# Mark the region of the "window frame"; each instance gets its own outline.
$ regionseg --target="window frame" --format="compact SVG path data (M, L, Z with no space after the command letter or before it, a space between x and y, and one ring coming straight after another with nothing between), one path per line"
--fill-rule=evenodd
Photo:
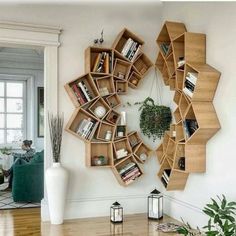
M19 113L22 114L23 114L23 121L22 125L23 127L21 129L17 128L11 128L11 130L22 130L23 134L22 140L26 139L27 135L27 119L28 115L27 114L28 110L27 99L27 82L29 77L27 76L18 75L0 74L0 82L4 82L4 96L0 98L4 98L4 112L0 112L0 113L5 115L4 120L4 128L0 130L4 130L4 143L0 143L0 147L6 147L19 148L19 143L7 143L7 135L6 130L7 132L6 121L6 114L19 114L15 112L7 112L7 106L6 99L9 98L14 98L12 97L8 97L6 93L7 83L21 82L23 85L23 96L21 97L23 100L23 113Z

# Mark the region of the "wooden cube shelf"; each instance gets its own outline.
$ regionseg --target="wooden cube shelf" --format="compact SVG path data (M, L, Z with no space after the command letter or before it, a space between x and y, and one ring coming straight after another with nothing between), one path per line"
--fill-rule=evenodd
M100 96L108 96L114 93L115 93L115 89L113 77L111 76L106 76L98 78L97 77L96 82L97 88L99 92Z
M116 80L115 85L116 89L116 93L122 95L126 94L128 90L128 82L126 81L120 80Z
M176 122L179 122L181 119L181 115L180 110L181 109L177 108L176 109L174 112L174 117Z
M113 166L113 151L112 142L91 142L86 144L86 166L91 167L109 167ZM102 163L96 162L97 158L98 160L100 156L104 157L104 163Z
M148 146L143 143L141 143L135 148L134 152L134 156L137 160L138 162L144 164L142 163L146 163L145 162L150 155L151 154L151 150Z
M179 105L180 99L182 92L179 91L181 90L175 90L175 92L173 100L177 105Z
M140 144L142 142L141 138L137 131L133 131L133 132L128 133L127 137L128 137L129 142L132 149L132 150L136 150L135 149L139 143Z
M187 111L190 104L189 100L187 98L184 94L185 93L182 93L180 99L179 104L179 108L182 119L183 119Z
M107 115L105 118L106 121L112 124L116 125L118 122L120 118L120 113L119 113L112 109Z
M72 134L84 141L87 142L91 140L99 124L99 120L94 116L85 110L81 108L77 108L74 112L67 125L66 128L67 131ZM91 122L95 124L93 125L90 130L89 128L91 125L87 122Z
M173 91L175 90L176 86L176 79L175 75L170 78L168 83L169 83L170 90Z
M114 94L112 94L105 99L109 106L113 109L114 109L121 105L121 101L119 97L115 92Z
M170 53L166 59L167 66L169 77L170 79L174 74L175 72L174 59L173 53Z
M110 107L105 101L105 100L101 97L99 98L90 105L88 109L96 118L97 116L97 119L101 119L101 120L105 118L107 114L111 111ZM102 117L98 117L95 111L98 107L102 107L106 109L104 110L106 110L104 115Z
M113 63L113 50L110 48L92 47L88 47L85 51L85 69L86 73L90 73L89 72L93 73L110 74L112 73Z
M76 79L71 81L64 86L71 100L75 106L76 107L84 106L93 101L99 96L99 94L96 86L91 75L92 74L86 74Z
M161 165L158 175L167 190L181 190L185 188L186 182L190 172L205 172L206 168L206 143L220 128L220 124L216 112L212 103L220 77L220 72L207 64L206 63L206 34L193 33L187 32L185 25L183 23L166 21L157 38L157 42L159 51L155 65L161 73L165 85L170 86L170 89L175 91L173 99L177 106L173 114L176 122L170 126L170 132L166 132L163 138L162 144L156 149L157 157ZM171 135L174 131L175 135Z
M191 97L189 97L191 101L205 101L212 102L212 101L214 97L215 93L219 80L220 76L220 72L215 69L212 67L206 64L188 64L187 62L185 72L185 80L186 82L186 77L188 73L193 73L197 74L197 78L196 83L194 87L194 90Z
M118 59L116 59L114 65L113 75L116 79L123 80L127 80L131 69L132 64L131 63L124 60Z
M103 121L103 122L100 123L97 131L97 136L95 137L99 140L106 141L113 141L115 133L116 128L115 125L113 125ZM112 132L111 133L111 138L107 140L106 138L107 132L108 131Z
M135 54L136 56L139 51L139 49L136 50L133 57L130 60L129 57L129 50L125 50L125 46L128 40L131 39L136 43L137 43L135 47L136 48L141 48L144 43L144 41L142 40L137 36L127 29L126 28L120 32L117 37L112 46L117 53L122 57L127 60L132 61L135 59ZM124 50L123 52L121 51Z
M133 70L130 74L128 80L128 86L129 86L134 89L136 89L138 86L141 80L142 80L142 76L138 73Z
M116 164L115 165L112 169L113 169L113 172L117 180L120 184L124 186L128 186L130 184L135 180L143 175L143 171L133 156L132 155L125 158ZM131 166L129 169L127 168L130 166ZM128 169L127 170L127 171L124 170Z
M136 59L135 60L133 64L134 68L142 77L145 76L153 65L153 64L149 58L143 53L140 53Z
M176 72L176 86L175 84L176 88L176 89L181 90L183 89L184 83L184 71L182 70L177 69Z
M131 155L132 153L132 149L127 138L122 138L124 139L117 140L113 142L114 152L114 160L117 161L118 161L123 158ZM126 152L127 150L127 155L123 156L125 157L119 158L119 155L117 155L117 151L124 149Z
M206 144L206 143L220 128L220 124L215 111L213 104L210 102L192 102L186 114L185 119L196 120L198 127L194 133L186 140L190 144Z

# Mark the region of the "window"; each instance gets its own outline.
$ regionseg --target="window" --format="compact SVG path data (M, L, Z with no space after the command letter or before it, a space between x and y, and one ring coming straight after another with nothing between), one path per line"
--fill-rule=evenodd
M0 80L0 145L11 144L15 144L19 143L23 140L26 135L25 118L26 120L26 96L25 91L26 81L18 80L13 80L7 79L5 80Z

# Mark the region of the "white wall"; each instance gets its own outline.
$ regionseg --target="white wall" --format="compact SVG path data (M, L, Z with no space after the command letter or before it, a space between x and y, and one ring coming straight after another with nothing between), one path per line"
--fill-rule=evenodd
M145 40L144 50L154 63L157 52L157 47L155 41L157 35L160 30L161 16L161 6L158 4L123 4L110 5L106 4L68 6L44 5L20 6L1 6L0 11L0 20L15 21L60 26L63 30L61 37L61 46L59 49L59 99L60 111L64 111L66 123L68 121L74 109L72 104L64 89L64 84L80 75L84 74L84 49L93 43L94 38L99 37L102 29L104 29L105 42L104 46L110 46L117 35L125 26ZM85 156L84 143L73 136L65 132L63 137L62 154L62 163L70 171L70 176L67 205L66 210L66 218L95 216L108 215L111 203L117 200L123 204L125 213L142 212L146 212L146 195L155 187L162 189L161 183L156 176L158 168L156 158L152 157L144 167L145 173L144 177L129 187L120 187L110 169L94 169L85 167ZM149 95L153 73L152 71L146 78L138 91L129 90L129 95L123 97L123 101L142 101L145 97ZM134 108L127 108L128 116L128 124L130 128L138 130L138 111L136 107ZM170 105L169 100L169 91L165 88L161 88L164 104ZM46 203L44 201L42 213L43 219L48 219L48 215ZM151 140L145 139L146 143L156 149L158 141L154 144Z
M235 165L236 167L235 149L234 151L236 136L235 127L236 111L235 107L236 97L235 89L236 85L236 73L235 69L236 53L236 4L234 3L181 3L165 3L163 11L163 21L166 20L180 21L186 24L187 30L193 32L201 32L207 34L207 63L219 70L222 74L214 101L215 106L222 128L208 143L207 148L207 169L205 174L191 174L188 180L185 191L179 192L175 192L165 193L172 197L167 199L166 204L167 212L176 218L182 217L194 225L199 225L206 224L206 219L200 211L205 204L209 202L210 197L215 197L224 193L229 200L236 200L236 190L235 186L236 178Z

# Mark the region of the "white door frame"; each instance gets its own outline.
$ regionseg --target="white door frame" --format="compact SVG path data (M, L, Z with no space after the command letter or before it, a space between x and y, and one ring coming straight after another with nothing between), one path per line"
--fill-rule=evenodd
M46 26L29 24L12 22L0 22L0 45L10 47L19 47L42 48L44 49L44 78L45 98L44 103L45 113L45 117L47 117L47 113L48 111L56 114L58 111L58 47L60 46L59 37L61 32L61 28L57 27ZM46 169L50 166L52 162L52 158L50 146L49 130L45 127L48 127L47 120L45 118L44 135L44 174ZM44 210L42 206L41 210L43 219ZM42 201L43 205L45 205L45 197ZM46 193L44 189L44 195L46 198Z

